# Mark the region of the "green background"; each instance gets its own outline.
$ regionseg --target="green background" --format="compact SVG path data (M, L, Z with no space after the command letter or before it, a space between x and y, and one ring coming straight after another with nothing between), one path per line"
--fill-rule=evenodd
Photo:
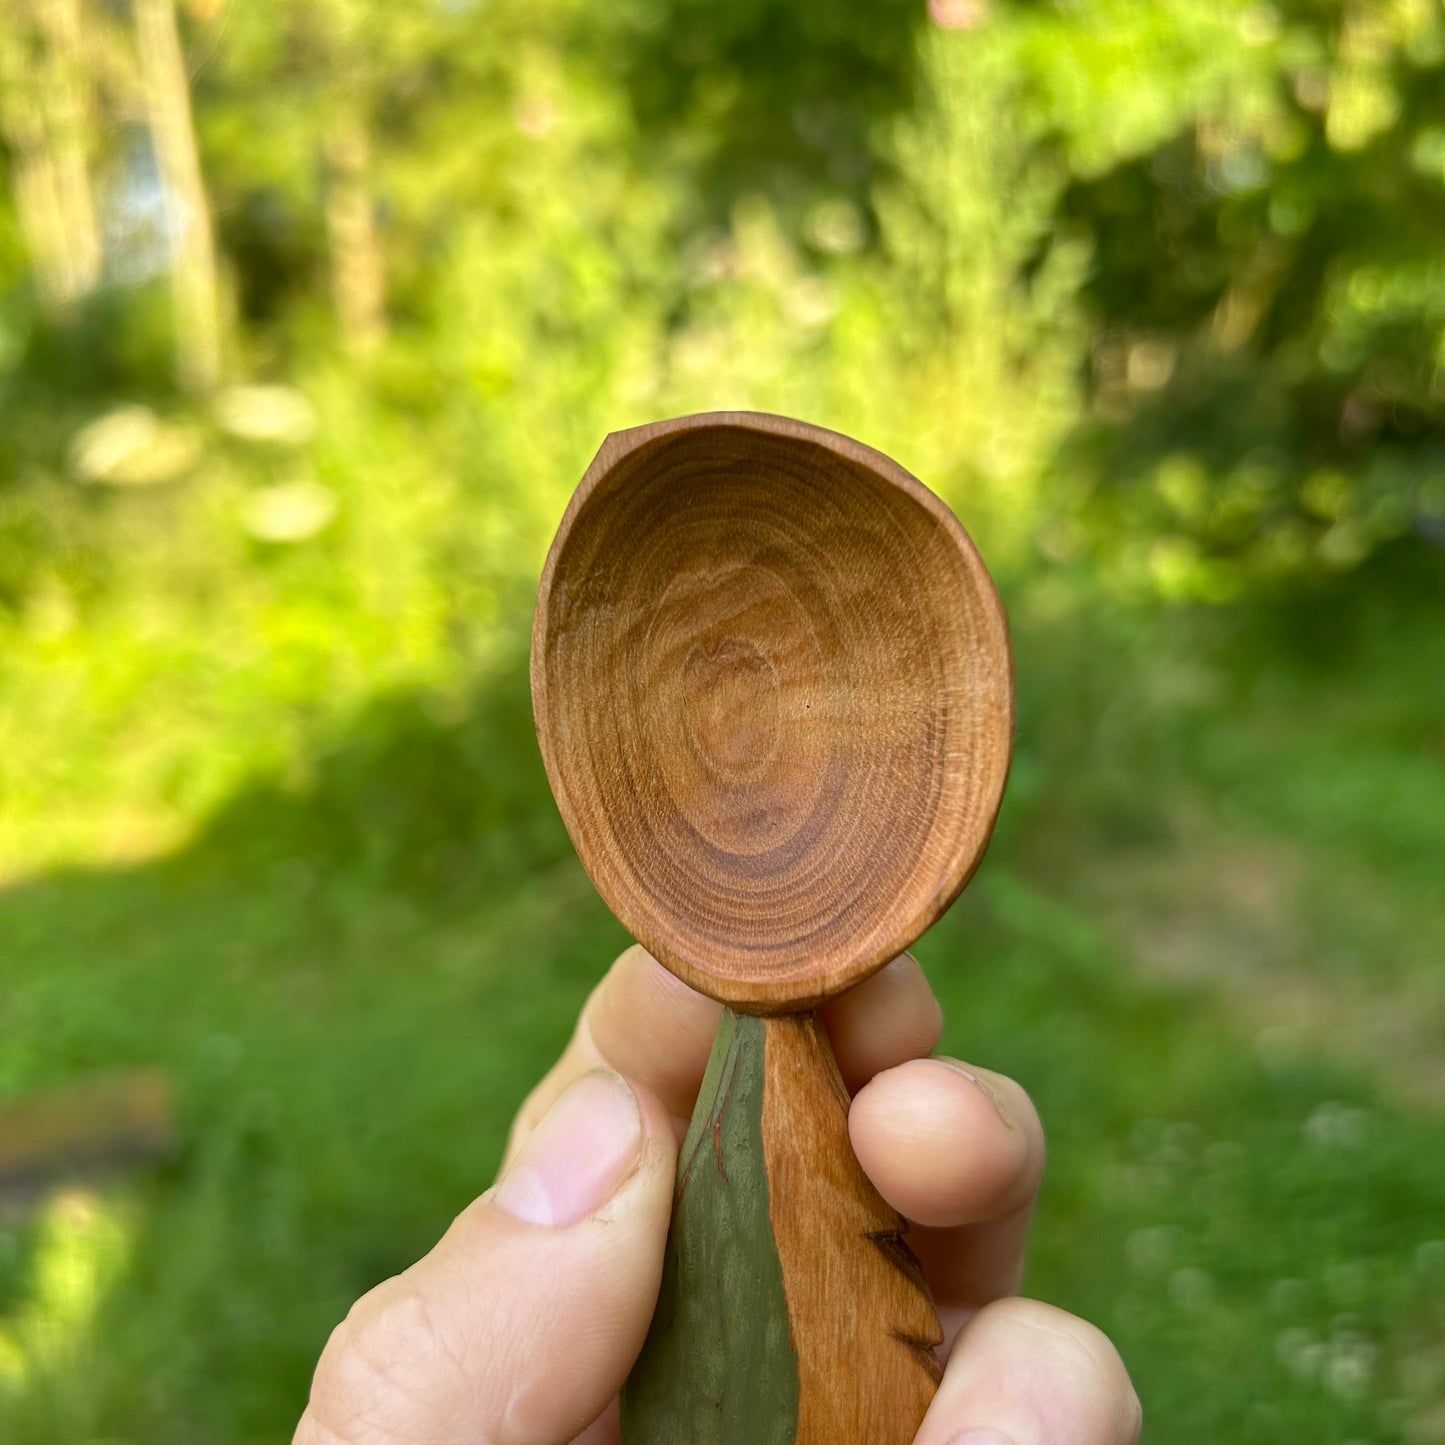
M173 1081L182 1137L171 1162L0 1216L0 1438L22 1445L285 1440L324 1337L357 1293L414 1258L491 1178L509 1118L624 938L580 872L550 801L532 737L524 658L534 578L567 496L607 430L695 409L753 406L840 428L894 455L952 503L998 577L1016 636L1020 701L1017 758L997 839L975 883L917 950L947 1008L946 1049L1021 1078L1037 1098L1052 1140L1028 1290L1094 1319L1118 1341L1163 1445L1430 1445L1445 1427L1445 33L1439 0L1141 2L581 0L12 1L0 28L0 1101L108 1070L155 1065ZM212 242L178 200L175 155L195 156ZM183 50L169 73L154 27L170 17ZM42 184L81 176L90 209ZM168 74L192 108L159 114Z

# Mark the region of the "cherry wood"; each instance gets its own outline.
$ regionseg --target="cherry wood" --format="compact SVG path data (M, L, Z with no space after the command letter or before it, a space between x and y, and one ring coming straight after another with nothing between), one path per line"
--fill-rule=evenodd
M904 1242L905 1223L876 1192L852 1154L847 1133L848 1097L817 1014L760 1018L725 1011L691 1127L681 1150L674 1212L657 1309L639 1360L622 1394L621 1435L630 1445L911 1445L941 1376L935 1348L943 1338L937 1315L919 1266Z
M770 1192L762 1136L766 1062L763 1019L724 1010L689 1129L680 1151L672 1217L657 1304L647 1338L621 1394L621 1438L625 1445L794 1445L798 1425L800 1384L795 1339L769 1207Z
M751 413L712 413L659 423L608 436L567 509L543 572L535 623L531 673L538 738L554 793L579 855L602 895L631 933L693 988L759 1015L806 1009L856 983L908 946L948 907L980 861L1001 800L1012 742L1012 663L1002 606L970 539L945 505L896 463L851 439L791 420Z
M799 1376L798 1420L792 1440L798 1445L833 1445L853 1441L877 1445L911 1445L942 1376L935 1350L944 1335L920 1266L905 1243L906 1223L877 1193L851 1150L847 1121L849 1100L824 1029L815 1013L766 1019L762 1134L773 1236L776 1241Z

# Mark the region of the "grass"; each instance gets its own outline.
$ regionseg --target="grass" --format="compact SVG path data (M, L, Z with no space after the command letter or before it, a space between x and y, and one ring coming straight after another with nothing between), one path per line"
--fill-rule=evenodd
M948 1050L1018 1075L1035 1094L1052 1135L1028 1289L1096 1320L1118 1340L1144 1397L1152 1442L1427 1444L1445 1439L1445 1177L1445 1110L1435 1090L1441 1011L1444 631L1438 593L1360 584L1345 627L1326 600L1204 620L1062 617L1016 587L1021 693L1020 754L1002 832L977 882L918 950L946 1006ZM128 865L54 868L0 892L0 1096L126 1064L160 1065L176 1082L184 1148L164 1170L0 1227L0 1438L29 1445L277 1441L286 1438L325 1335L357 1293L414 1258L491 1178L511 1111L563 1042L584 994L625 940L572 859L534 756L523 673L515 656L486 672L463 707L414 689L371 701L299 775L252 780L173 853Z

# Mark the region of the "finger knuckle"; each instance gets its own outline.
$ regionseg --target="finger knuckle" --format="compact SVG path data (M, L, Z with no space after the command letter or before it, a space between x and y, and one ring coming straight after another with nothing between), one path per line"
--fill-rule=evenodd
M1122 1357L1112 1341L1097 1326L1047 1305L1027 1300L1008 1301L1010 1312L1017 1321L1048 1336L1057 1372L1074 1378L1080 1391L1107 1422L1107 1438L1119 1440L1124 1445L1132 1445L1142 1429L1142 1407Z
M1142 1430L1142 1408L1127 1369L1116 1347L1096 1326L1078 1320L1071 1335L1083 1365L1083 1373L1093 1381L1093 1388L1089 1393L1100 1416L1105 1438L1119 1441L1121 1445L1133 1445Z
M1105 1395L1112 1400L1122 1399L1133 1394L1127 1370L1117 1349L1105 1334L1095 1326L1082 1320L1070 1320L1070 1327L1061 1338L1070 1342L1087 1371L1092 1374Z
M1142 1404L1134 1387L1130 1381L1127 1391L1127 1397L1124 1403L1124 1429L1121 1438L1125 1445L1137 1445L1142 1433L1143 1423L1143 1413Z
M424 1296L405 1275L384 1283L361 1298L331 1335L316 1372L307 1412L316 1445L358 1445L387 1436L387 1421L396 1414L425 1404L439 1378L452 1373L456 1364Z

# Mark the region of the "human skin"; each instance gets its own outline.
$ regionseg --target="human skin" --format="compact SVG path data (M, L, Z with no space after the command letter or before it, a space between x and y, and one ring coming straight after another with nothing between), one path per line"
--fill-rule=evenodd
M707 1061L719 1010L635 947L624 952L588 1000L567 1048L518 1111L498 1183L465 1209L430 1254L359 1299L326 1345L292 1445L616 1445L616 1395L641 1347L657 1294L673 1190L676 1155ZM1044 1132L1025 1090L1001 1074L934 1055L943 1016L920 967L906 954L822 1011L852 1101L848 1128L857 1157L883 1197L912 1223L908 1240L923 1264L945 1328L946 1372L915 1445L1135 1445L1140 1431L1140 1405L1118 1352L1095 1326L1046 1304L1018 1297L1027 1236L1044 1167Z

